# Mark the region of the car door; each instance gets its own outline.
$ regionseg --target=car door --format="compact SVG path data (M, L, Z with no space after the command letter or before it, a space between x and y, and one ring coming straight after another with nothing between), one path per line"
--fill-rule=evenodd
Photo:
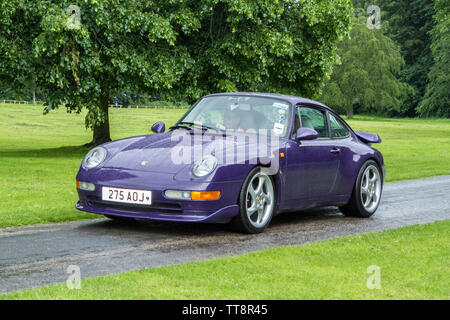
M348 186L353 184L352 175L348 171L348 164L354 162L355 156L358 157L351 148L352 144L352 138L349 127L345 123L345 122L336 115L331 112L328 112L328 116L330 131L330 136L333 141L333 145L340 150L339 157L340 162L334 189L334 194L337 196L348 196L349 190ZM347 171L344 169L347 168Z
M318 132L319 136L316 140L296 142L294 137L288 142L286 162L286 200L290 201L307 200L317 203L317 199L325 203L332 192L334 187L339 166L339 149L334 146L333 141L330 137L329 126L326 110L318 106L297 106L295 114L297 118L294 123L294 135L298 126L312 128Z

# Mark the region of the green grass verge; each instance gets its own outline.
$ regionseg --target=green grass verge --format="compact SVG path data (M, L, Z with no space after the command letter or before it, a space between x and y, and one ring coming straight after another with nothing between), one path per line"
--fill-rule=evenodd
M0 299L450 299L450 273L449 236L450 220L425 225L408 227L381 232L345 237L304 245L270 249L240 256L221 258L187 264L136 271L94 278L82 279L81 290L69 290L66 284L55 285L22 291L6 295L0 295ZM380 289L368 289L366 280L374 273L368 273L368 267L376 265L380 268Z
M97 217L99 216L78 212L73 208L77 198L75 187L75 176L84 155L88 150L80 146L91 140L91 131L84 129L84 114L66 114L64 107L45 116L42 115L43 106L4 104L0 104L0 176L2 180L0 187L0 227L6 227L40 223L59 222ZM450 120L389 119L368 117L357 117L349 123L356 129L379 133L383 139L383 143L376 146L384 154L387 172L387 181L392 181L450 174ZM154 109L111 109L111 133L113 139L149 133L151 124L157 121L165 121L168 127L174 123L186 110Z

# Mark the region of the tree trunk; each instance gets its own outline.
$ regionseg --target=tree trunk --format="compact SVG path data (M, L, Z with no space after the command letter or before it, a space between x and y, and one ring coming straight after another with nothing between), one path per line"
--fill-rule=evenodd
M95 125L93 129L93 141L88 145L93 146L97 146L106 142L111 141L110 135L109 118L109 98L108 94L103 94L100 100L100 104L99 108L105 116L104 121L100 124Z
M33 90L33 103L35 106L36 102L36 93L34 89Z
M347 117L348 119L352 119L354 114L353 108L353 104L350 104L350 105L347 112Z

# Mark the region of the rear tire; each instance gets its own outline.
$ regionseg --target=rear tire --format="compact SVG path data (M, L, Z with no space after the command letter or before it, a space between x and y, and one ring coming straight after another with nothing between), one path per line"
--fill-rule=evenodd
M376 162L372 160L369 160L364 163L359 172L349 201L346 205L339 207L340 211L346 216L367 218L373 215L376 211L379 205L381 198L383 184L380 170Z
M275 189L274 183L271 177L265 173L259 167L255 167L249 174L245 180L241 189L239 199L239 212L238 216L234 217L230 224L235 231L251 234L263 232L270 222L273 216L276 204Z

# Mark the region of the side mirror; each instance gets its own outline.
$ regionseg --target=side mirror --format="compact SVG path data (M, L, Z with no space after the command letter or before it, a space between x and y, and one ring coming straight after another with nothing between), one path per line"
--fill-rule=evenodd
M299 128L296 133L295 141L308 140L313 140L317 138L318 138L318 133L314 129L308 128Z
M157 122L151 127L151 131L155 133L161 133L165 132L165 123L163 122Z

